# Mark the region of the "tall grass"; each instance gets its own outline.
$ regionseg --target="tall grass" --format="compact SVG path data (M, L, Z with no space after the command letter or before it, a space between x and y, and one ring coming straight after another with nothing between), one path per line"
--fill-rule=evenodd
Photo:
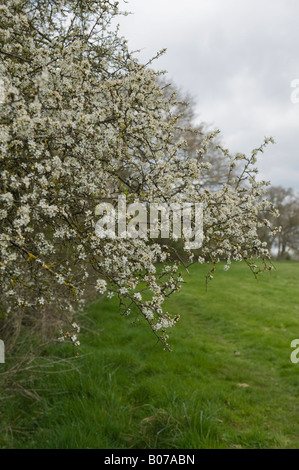
M227 274L221 265L206 292L205 283L206 266L194 265L182 291L168 300L168 310L181 316L181 320L171 333L169 340L174 352L163 351L144 322L135 317L121 317L118 313L116 300L101 300L90 305L81 321L82 327L80 356L73 359L71 346L62 344L44 348L40 372L34 376L32 387L40 397L20 396L12 403L6 400L1 410L1 448L96 448L113 449L136 448L163 449L224 448L299 448L298 398L299 366L290 362L290 342L299 336L299 312L298 295L299 265L291 262L279 262L276 271L262 274L256 281L243 263L235 263ZM58 357L56 363L51 365L45 360L54 351Z

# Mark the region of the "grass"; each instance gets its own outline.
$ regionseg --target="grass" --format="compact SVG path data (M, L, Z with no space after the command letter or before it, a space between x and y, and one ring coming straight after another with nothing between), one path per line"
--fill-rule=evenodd
M89 306L83 323L86 327L80 336L81 345L79 358L71 360L69 370L58 373L62 366L48 364L36 375L34 386L42 399L36 401L30 397L19 397L12 403L7 401L1 411L0 442L2 448L91 448L114 449L139 448L159 449L234 448L299 448L299 366L290 361L291 341L299 336L299 309L298 298L299 264L288 262L278 262L275 271L263 273L256 281L244 263L234 263L227 274L220 265L206 292L205 285L206 266L194 265L184 287L168 301L168 310L181 316L181 320L171 332L169 340L174 352L164 351L141 319L119 316L115 300L102 300ZM54 350L61 360L72 353L68 345L57 345Z

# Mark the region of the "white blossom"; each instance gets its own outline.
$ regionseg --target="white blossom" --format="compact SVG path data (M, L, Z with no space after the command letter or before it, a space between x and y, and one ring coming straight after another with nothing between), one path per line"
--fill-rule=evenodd
M266 183L256 180L256 157L272 139L268 139L248 157L242 154L230 155L229 151L220 147L221 157L235 167L234 179L229 179L217 189L201 186L202 179L210 170L204 159L218 131L204 136L197 153L191 158L181 158L184 140L174 138L178 118L173 111L177 103L175 97L167 98L159 82L159 73L138 61L113 25L118 13L117 2L102 0L83 2L85 9L76 10L74 1L44 2L8 0L0 8L0 18L5 27L0 36L0 73L6 85L5 98L0 107L0 214L1 222L0 249L1 319L9 312L14 312L16 322L48 305L63 318L70 318L92 285L95 293L119 296L121 307L127 315L133 308L141 314L165 346L167 341L166 329L174 326L179 319L164 311L165 297L178 291L183 281L178 261L172 266L173 249L146 239L107 237L101 240L95 233L97 203L110 201L113 206L119 195L126 194L131 201L150 203L204 203L204 239L200 253L187 252L188 261L215 264L224 259L228 265L234 260L262 258L267 263L270 254L258 238L258 225L271 226L263 214L274 209L263 199ZM74 21L62 21L62 10L66 18L74 17ZM75 345L79 344L75 334L70 337ZM140 289L148 291L150 295L141 294Z

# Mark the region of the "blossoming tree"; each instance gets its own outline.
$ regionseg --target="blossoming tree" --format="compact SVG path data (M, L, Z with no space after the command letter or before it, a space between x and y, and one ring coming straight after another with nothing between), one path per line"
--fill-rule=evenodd
M126 42L119 34L115 19L119 13L117 1L106 0L7 0L0 7L0 75L4 89L3 99L0 105L0 197L1 205L0 266L2 331L15 338L22 324L54 313L60 318L72 319L72 312L91 289L110 296L118 296L122 313L127 314L134 309L146 320L157 337L167 348L167 329L177 322L163 307L164 299L179 289L183 281L179 268L179 260L174 262L168 245L142 238L100 239L95 232L95 207L101 202L116 202L119 195L125 195L129 201L164 203L202 203L204 207L204 241L199 252L188 253L191 262L210 260L211 265L210 278L218 261L246 260L253 270L257 270L254 259L261 258L267 268L268 250L258 239L257 230L262 225L269 225L266 218L260 218L260 213L271 209L271 205L261 197L266 183L256 181L256 155L268 143L269 138L249 156L239 154L231 156L227 150L221 149L221 158L228 160L227 180L216 191L202 186L208 167L204 157L215 134L207 135L201 142L196 158L182 158L183 140L173 138L177 135L174 94L166 96L159 84L159 74L151 68L151 63L143 65L128 50Z

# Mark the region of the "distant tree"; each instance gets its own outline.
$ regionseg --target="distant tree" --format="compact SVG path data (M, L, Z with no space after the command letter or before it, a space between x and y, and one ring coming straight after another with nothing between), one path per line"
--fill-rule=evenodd
M266 196L280 214L276 219L276 224L280 227L280 231L271 233L266 229L261 229L260 234L262 239L266 241L269 248L277 257L283 259L289 256L298 256L299 252L299 195L295 193L291 187L287 189L280 186L271 186L267 191ZM271 222L274 221L273 216L270 216Z
M180 151L183 158L193 158L200 159L201 162L208 164L204 173L203 173L199 182L203 189L218 190L224 183L228 183L229 177L232 179L235 173L232 169L228 159L223 158L223 153L220 147L221 141L217 132L212 140L208 140L205 144L205 154L199 152L206 138L212 131L206 123L202 121L199 122L199 118L196 108L196 101L194 97L188 93L184 92L172 82L167 82L165 78L160 80L161 86L167 99L172 98L173 102L172 114L177 117L177 121L174 127L174 133L173 138L174 142L181 141L185 142Z

